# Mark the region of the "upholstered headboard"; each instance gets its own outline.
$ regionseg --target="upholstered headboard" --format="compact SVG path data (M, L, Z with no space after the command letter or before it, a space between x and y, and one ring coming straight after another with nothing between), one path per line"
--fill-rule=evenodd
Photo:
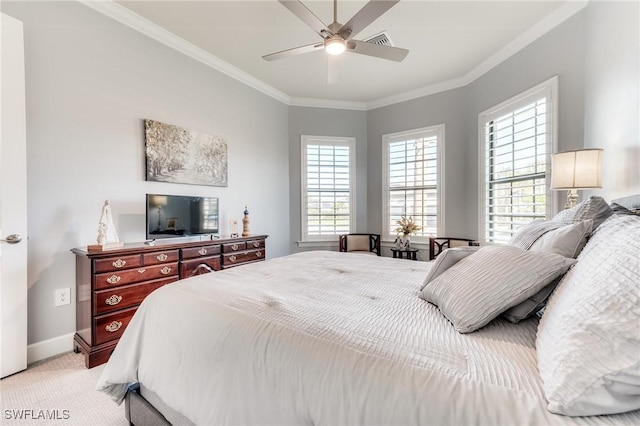
M625 207L631 210L639 210L640 208L640 194L637 194L630 196L616 199L612 200L612 203L616 203Z

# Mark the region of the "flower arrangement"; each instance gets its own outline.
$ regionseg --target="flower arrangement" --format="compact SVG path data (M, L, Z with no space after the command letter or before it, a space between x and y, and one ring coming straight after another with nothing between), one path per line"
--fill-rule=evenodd
M413 233L422 229L421 227L414 223L411 216L407 217L403 216L402 215L401 220L397 220L396 223L399 226L394 230L398 235L402 233L405 237Z

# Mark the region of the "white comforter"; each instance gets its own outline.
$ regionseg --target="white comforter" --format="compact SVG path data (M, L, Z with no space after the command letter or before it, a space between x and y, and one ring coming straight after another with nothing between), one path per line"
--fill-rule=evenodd
M502 425L525 424L640 424L640 412L604 417L572 418L551 414L547 410L536 365L534 345L537 321L531 320L515 325L499 319L473 334L458 334L437 308L417 297L430 263L338 252L307 252L200 276L162 287L145 299L122 337L100 379L97 387L122 402L128 383L140 382L172 408L196 424L411 424Z

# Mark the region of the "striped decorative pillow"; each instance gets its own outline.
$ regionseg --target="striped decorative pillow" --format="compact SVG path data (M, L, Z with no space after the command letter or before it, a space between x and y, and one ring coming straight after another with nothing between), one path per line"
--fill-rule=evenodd
M554 413L572 416L604 415L640 409L640 216L628 215L613 215L600 225L578 257L578 263L562 280L551 297L539 325L536 344L538 365L549 410Z
M422 291L426 285L427 285L434 279L462 259L472 254L480 248L476 246L462 246L447 249L440 253L432 265L426 277L420 290Z
M473 254L461 260L425 286L421 293L421 298L438 306L441 311L453 324L455 329L462 334L472 332L484 326L507 309L529 298L567 270L576 261L556 254L529 251L511 246L485 246Z

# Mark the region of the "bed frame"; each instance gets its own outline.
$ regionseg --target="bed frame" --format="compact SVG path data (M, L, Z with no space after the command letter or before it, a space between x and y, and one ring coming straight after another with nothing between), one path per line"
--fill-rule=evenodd
M138 382L129 386L125 399L125 416L130 425L136 425L140 426L145 425L171 425L171 423L153 406L140 394L140 386Z
M125 415L130 425L140 426L147 425L172 425L165 416L141 394L140 383L134 383L128 387L127 393L125 397ZM630 196L611 200L611 203L616 203L630 209L640 209L640 194ZM182 417L179 413L177 416ZM166 409L171 410L167 406Z

